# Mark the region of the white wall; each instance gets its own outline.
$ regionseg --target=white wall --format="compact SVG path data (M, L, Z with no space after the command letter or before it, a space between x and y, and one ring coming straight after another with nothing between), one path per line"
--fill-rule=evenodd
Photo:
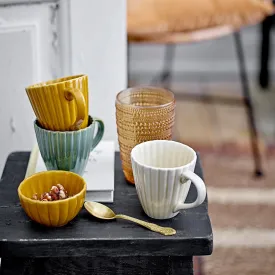
M126 52L126 0L71 0L71 25L72 29L71 33L72 69L73 74L86 72L89 77L90 110L90 114L103 119L106 127L104 138L106 140L113 140L117 141L115 115L115 97L118 92L126 87L127 83Z

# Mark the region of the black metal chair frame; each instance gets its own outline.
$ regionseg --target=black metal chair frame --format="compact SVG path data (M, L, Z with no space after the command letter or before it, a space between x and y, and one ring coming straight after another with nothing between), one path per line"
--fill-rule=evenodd
M263 170L261 156L259 146L258 134L256 126L253 106L250 93L250 89L248 79L245 63L245 59L242 41L240 32L234 32L233 34L236 51L237 61L238 59L239 74L241 82L242 93L243 99L241 102L245 106L249 128L251 148L252 149L254 164L254 174L258 177L263 175ZM164 87L168 88L170 87L172 66L175 53L175 44L166 44L166 50L164 60L164 66L162 72L154 79L152 85L159 81ZM224 104L240 104L239 100L215 96L211 96L211 100L207 100L207 96L203 96L204 101L209 103L216 102ZM188 95L184 95L186 99L193 100L201 100L203 97L191 94L186 94ZM129 61L129 48L128 50L128 63Z
M260 56L260 60L259 64L260 68L259 73L259 84L262 88L266 90L269 88L270 80L270 58L272 54L270 47L271 41L270 42L271 39L270 34L275 21L275 15L271 15L273 16L269 16L266 18L264 20L261 24L261 41Z

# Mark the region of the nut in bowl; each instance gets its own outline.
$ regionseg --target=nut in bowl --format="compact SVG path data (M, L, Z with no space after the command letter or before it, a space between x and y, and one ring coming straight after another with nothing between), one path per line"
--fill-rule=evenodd
M18 193L22 208L31 219L43 225L53 227L60 227L65 225L73 219L74 219L81 209L84 203L86 192L86 183L82 177L72 172L64 171L47 171L43 172L37 173L23 180L18 187Z

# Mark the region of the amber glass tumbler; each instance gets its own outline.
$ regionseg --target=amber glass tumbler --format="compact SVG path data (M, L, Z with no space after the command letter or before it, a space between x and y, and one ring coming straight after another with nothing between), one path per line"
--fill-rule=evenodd
M134 180L131 163L131 151L134 146L140 143L151 140L172 140L172 131L175 119L175 103L174 94L170 91L162 88L146 86L144 87L134 87L121 91L116 98L116 117L117 131L120 150L120 155L122 163L122 167L126 180L134 185Z

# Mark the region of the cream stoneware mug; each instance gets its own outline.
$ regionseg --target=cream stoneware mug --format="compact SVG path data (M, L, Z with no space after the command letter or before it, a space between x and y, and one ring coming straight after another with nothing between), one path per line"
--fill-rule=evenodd
M145 213L150 217L156 219L168 219L175 216L182 210L196 207L203 203L206 197L206 189L204 181L198 176L194 172L197 156L194 150L188 146L178 142L167 140L153 140L138 144L131 150L131 159L135 183L136 188L139 200ZM197 197L195 201L191 203L185 203L190 187L192 181L197 190Z

